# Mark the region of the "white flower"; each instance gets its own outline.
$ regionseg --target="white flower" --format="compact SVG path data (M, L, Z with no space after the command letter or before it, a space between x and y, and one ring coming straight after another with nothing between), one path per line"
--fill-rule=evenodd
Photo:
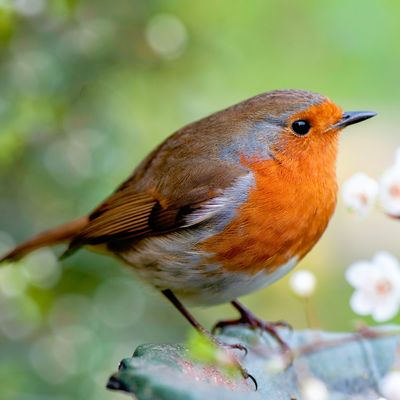
M307 270L300 270L293 273L290 279L290 285L293 292L298 296L305 298L309 298L314 293L316 285L316 279L313 273Z
M400 147L396 152L395 163L383 173L380 182L380 202L383 209L386 213L392 216L399 217L400 215Z
M375 321L382 322L393 318L398 312L400 305L400 265L396 258L391 254L387 252L379 252L373 257L372 261L361 261L353 263L346 271L346 279L355 289L350 301L353 311L360 315L372 315Z
M372 209L375 203L378 194L379 186L377 182L366 174L361 172L355 174L343 184L342 195L343 200L347 208L361 216L366 216Z
M305 378L301 384L300 388L303 400L328 400L329 396L328 390L323 382L315 378Z
M388 400L400 400L400 371L391 371L393 372L389 372L386 376L384 376L380 383L380 389L382 393L386 398Z

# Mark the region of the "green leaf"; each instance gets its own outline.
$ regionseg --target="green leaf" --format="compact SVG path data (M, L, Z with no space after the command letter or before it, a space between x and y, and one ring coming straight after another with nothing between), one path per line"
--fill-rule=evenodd
M139 346L131 358L127 358L122 361L119 370L109 379L108 388L134 394L138 400L187 400L256 399L281 400L302 399L302 385L310 379L316 379L324 383L329 392L329 400L371 399L375 400L380 397L379 388L380 379L394 367L396 354L400 338L400 328L391 326L361 334L347 333L329 333L317 331L302 331L290 333L281 329L281 334L293 351L294 362L289 365L271 336L243 328L226 328L218 338L226 343L241 343L247 347L248 354L239 351L235 353L242 364L257 381L259 387L257 392L250 379L245 380L240 376L229 375L223 366L218 365L215 346L197 337L190 337L188 346L178 345L157 345L151 344Z

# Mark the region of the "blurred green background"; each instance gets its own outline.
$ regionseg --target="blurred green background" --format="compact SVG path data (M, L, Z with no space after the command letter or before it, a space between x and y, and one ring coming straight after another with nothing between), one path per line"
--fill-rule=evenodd
M121 0L117 2L70 0L0 0L0 251L5 250L34 233L88 212L117 186L155 145L182 125L258 93L277 88L300 88L320 92L330 97L347 109L371 109L379 112L379 117L348 129L342 139L337 173L341 182L355 172L364 171L377 178L392 162L395 148L400 145L398 118L400 102L400 5L398 1L363 0L326 2L316 1L250 1ZM55 257L62 249L39 251L16 266L0 268L0 396L2 400L66 399L105 400L124 398L121 394L108 392L104 389L105 382L123 357L129 356L139 343L185 341L189 326L157 293L134 280L130 271L108 258L82 251L60 264ZM351 290L344 280L344 270L354 260L371 257L377 250L389 250L399 257L400 223L387 218L377 211L364 220L350 215L339 200L337 211L325 236L299 266L315 271L319 285L312 301L317 323L326 330L350 330L357 319L348 306ZM270 320L285 319L298 328L306 327L303 304L292 295L286 278L269 288L243 299L259 316ZM209 327L219 318L236 315L227 305L208 309L193 309L199 320Z

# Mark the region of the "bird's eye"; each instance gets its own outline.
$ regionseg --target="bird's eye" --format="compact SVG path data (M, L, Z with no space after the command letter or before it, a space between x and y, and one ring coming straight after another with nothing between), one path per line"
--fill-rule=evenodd
M311 126L309 122L305 120L297 120L292 123L292 130L298 135L303 136L307 134L311 128Z

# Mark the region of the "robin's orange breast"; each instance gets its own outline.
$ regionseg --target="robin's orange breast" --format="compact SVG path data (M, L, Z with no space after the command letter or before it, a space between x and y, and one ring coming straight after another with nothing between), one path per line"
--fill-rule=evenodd
M212 256L206 262L214 262L223 266L226 271L243 272L254 274L262 270L271 273L294 257L300 260L314 245L324 232L335 209L337 188L334 166L336 157L335 150L333 149L318 161L312 155L306 160L301 160L293 166L282 157L282 162L275 160L258 161L248 164L254 174L256 184L249 192L248 199L237 211L236 217L220 233L209 238L200 244L200 248Z

